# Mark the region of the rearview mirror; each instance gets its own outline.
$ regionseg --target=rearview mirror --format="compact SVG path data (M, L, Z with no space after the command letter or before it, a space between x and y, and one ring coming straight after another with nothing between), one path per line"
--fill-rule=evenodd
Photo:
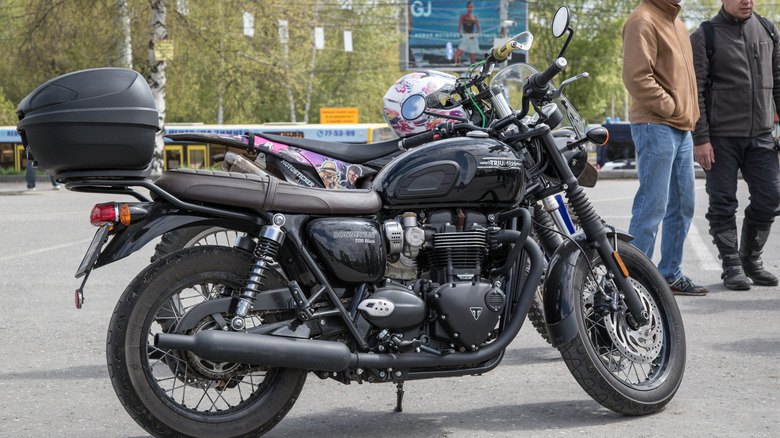
M557 10L553 19L552 28L553 37L557 38L561 37L569 27L570 23L570 13L568 7L562 6Z

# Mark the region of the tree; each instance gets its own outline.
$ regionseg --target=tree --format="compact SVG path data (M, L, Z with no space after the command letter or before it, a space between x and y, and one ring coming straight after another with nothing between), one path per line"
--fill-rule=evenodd
M163 163L164 141L163 136L164 132L166 109L166 61L157 58L155 52L160 49L157 45L168 39L166 24L167 8L164 0L151 0L151 39L149 45L149 61L150 72L148 80L158 113L158 117L160 129L156 135L155 148L152 163L152 172L156 174L162 173L163 169Z
M17 103L40 84L54 77L77 70L99 66L113 65L116 60L116 51L112 49L118 37L113 19L105 19L113 16L116 6L116 0L72 0L67 2L59 0L5 0L0 9L0 35L3 43L4 62L0 64L0 83L5 85L6 99Z
M606 116L611 116L612 107L623 107L627 95L622 80L622 28L628 15L636 4L635 0L605 0L598 2L586 0L574 0L568 2L572 17L571 25L575 32L574 36L565 54L569 66L556 79L557 83L583 72L589 72L589 78L580 80L567 87L565 93L578 110L583 119L592 123L602 123ZM529 4L529 26L535 38L530 53L531 63L541 70L547 67L557 56L564 41L552 38L550 28L552 18L559 6L559 2L554 0L538 0Z
M59 75L87 68L130 65L145 77L150 78L158 66L149 62L150 23L153 5L167 5L166 30L174 45L175 58L165 64L165 122L253 123L291 121L288 88L297 120L319 121L319 107L358 106L362 123L382 121L382 95L401 74L398 69L397 54L399 38L398 15L402 8L398 3L372 0L333 1L329 0L98 0L2 0L0 11L0 41L4 50L5 62L0 64L0 82L3 86L5 100L15 105L40 84ZM279 19L289 22L288 67L284 63L284 47L279 38ZM323 27L325 35L325 49L314 51L313 37L314 27ZM254 36L244 36L242 16L245 11L254 15ZM343 31L351 31L354 51L348 53L344 48ZM128 21L132 62L127 61ZM15 119L13 112L2 117Z
M12 102L5 98L5 93L2 86L0 86L0 126L5 125L14 125L19 121L15 114L16 105L12 103Z

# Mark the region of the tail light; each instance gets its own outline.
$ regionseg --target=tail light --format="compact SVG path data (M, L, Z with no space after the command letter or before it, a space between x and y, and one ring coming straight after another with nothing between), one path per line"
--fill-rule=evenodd
M90 214L90 220L91 224L99 227L108 224L115 224L120 223L124 225L129 225L133 222L146 217L148 213L146 209L138 205L122 204L113 202L107 203L95 204Z

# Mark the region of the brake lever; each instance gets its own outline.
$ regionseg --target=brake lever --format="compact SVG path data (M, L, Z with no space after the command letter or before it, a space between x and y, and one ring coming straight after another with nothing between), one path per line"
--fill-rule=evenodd
M562 94L563 89L569 84L577 80L581 79L585 79L589 78L589 73L585 72L578 75L565 80L561 83L559 87L553 92L551 96L551 100L558 99Z

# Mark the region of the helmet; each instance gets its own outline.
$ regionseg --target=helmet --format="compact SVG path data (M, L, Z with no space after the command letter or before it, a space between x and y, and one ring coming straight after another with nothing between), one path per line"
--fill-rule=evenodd
M401 138L431 130L436 124L440 123L446 119L423 113L424 109L437 114L449 115L462 118L467 117L465 112L460 105L446 109L429 107L426 101L430 102L429 96L440 93L450 95L454 90L456 78L449 74L432 70L409 73L394 83L383 97L383 115L387 123L396 133Z

